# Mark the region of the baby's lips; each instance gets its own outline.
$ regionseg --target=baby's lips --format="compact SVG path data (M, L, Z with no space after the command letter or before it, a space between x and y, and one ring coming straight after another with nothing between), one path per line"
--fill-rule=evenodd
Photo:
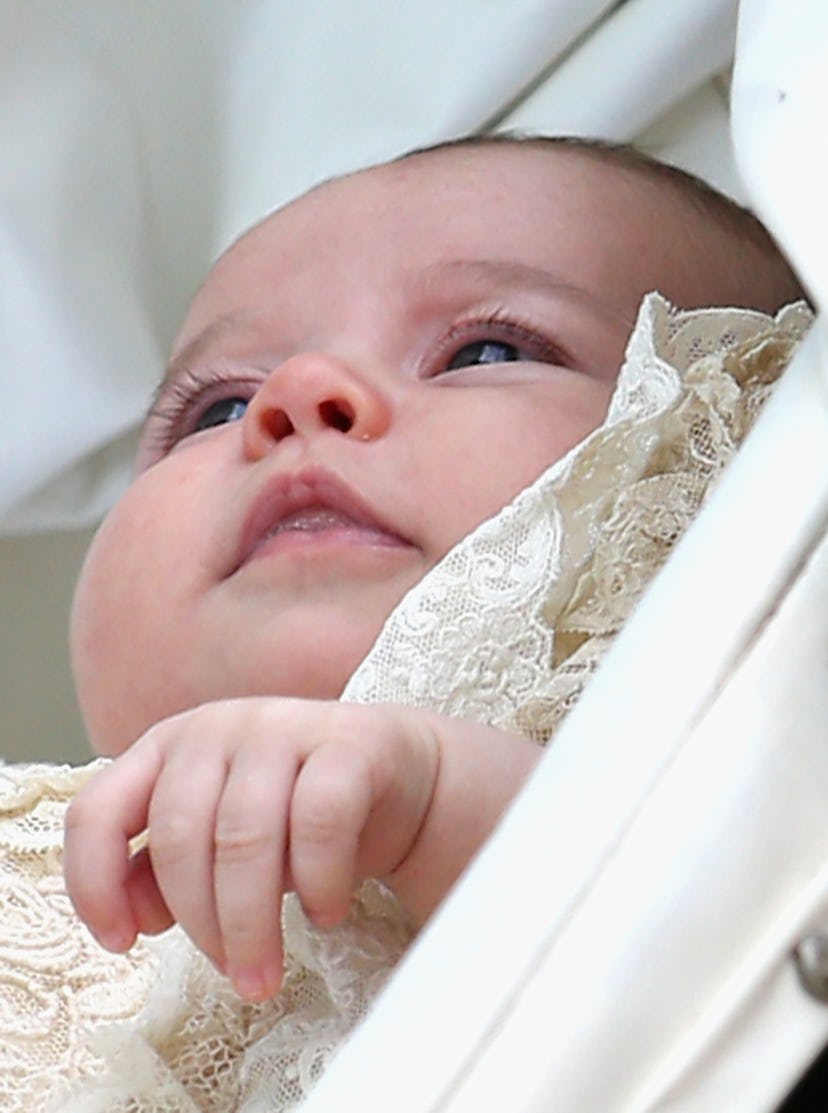
M283 530L292 529L313 530L339 525L361 530L387 539L389 543L409 546L410 542L381 520L361 497L332 473L321 469L313 469L290 475L281 475L270 481L255 499L243 525L232 573L247 562L260 545Z

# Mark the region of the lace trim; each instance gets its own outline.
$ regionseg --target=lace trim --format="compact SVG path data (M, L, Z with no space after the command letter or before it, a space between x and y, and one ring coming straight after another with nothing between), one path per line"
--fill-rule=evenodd
M359 702L395 702L422 706L519 730L543 743L576 700L618 630L698 510L755 417L812 319L804 304L787 307L773 320L757 312L721 310L677 311L655 293L643 302L605 424L549 469L506 508L462 541L428 577L413 589L391 615L373 649L349 683L342 698Z

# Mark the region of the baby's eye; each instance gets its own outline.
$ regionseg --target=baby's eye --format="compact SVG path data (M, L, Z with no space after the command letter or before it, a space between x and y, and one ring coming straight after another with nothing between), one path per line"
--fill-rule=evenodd
M484 379L497 378L501 374L496 368L514 364L543 364L558 367L577 368L577 364L549 333L549 326L544 322L537 323L532 319L524 319L507 308L499 308L492 313L463 316L450 328L438 345L430 363L429 377L447 376L450 381L453 372L462 372L455 381L473 383L478 380L474 368L492 368L491 375L481 372Z
M191 432L194 433L238 420L242 418L246 410L249 399L238 396L232 396L217 400L211 404L204 410L193 424Z
M526 358L515 345L503 341L492 339L485 339L463 345L452 357L445 368L449 371L469 366L516 362Z
M163 383L149 411L142 435L138 454L139 466L146 467L165 456L179 444L195 434L238 421L243 418L250 400L257 388L260 379L243 377L220 368L204 371L186 368Z

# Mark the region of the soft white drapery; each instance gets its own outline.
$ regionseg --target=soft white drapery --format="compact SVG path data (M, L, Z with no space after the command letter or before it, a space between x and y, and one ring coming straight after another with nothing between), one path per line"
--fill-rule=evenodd
M136 425L141 420L184 305L218 251L255 218L321 179L426 143L502 122L510 126L631 138L655 127L651 144L738 190L724 136L723 97L709 81L729 68L735 27L735 0L687 0L666 6L658 0L428 0L416 5L308 0L300 5L277 0L149 0L137 6L102 0L6 0L0 11L0 513L0 530L9 533L86 524L97 519L127 481Z

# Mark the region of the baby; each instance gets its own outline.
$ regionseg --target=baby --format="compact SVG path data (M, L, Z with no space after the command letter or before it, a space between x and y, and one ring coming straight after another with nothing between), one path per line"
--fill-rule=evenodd
M419 925L437 906L533 769L541 751L523 735L413 707L339 703L343 687L404 595L465 536L603 422L641 297L655 288L683 308L731 304L772 313L802 291L766 233L747 213L688 177L625 150L578 142L500 140L449 144L321 185L256 225L218 261L191 306L143 431L136 476L93 542L77 591L72 622L72 650L82 710L94 750L117 759L83 788L68 811L64 875L77 912L104 946L119 952L177 922L246 1000L276 995L282 982L281 897L294 890L314 925L340 922L361 879L380 878ZM147 844L135 854L133 840L147 830Z

